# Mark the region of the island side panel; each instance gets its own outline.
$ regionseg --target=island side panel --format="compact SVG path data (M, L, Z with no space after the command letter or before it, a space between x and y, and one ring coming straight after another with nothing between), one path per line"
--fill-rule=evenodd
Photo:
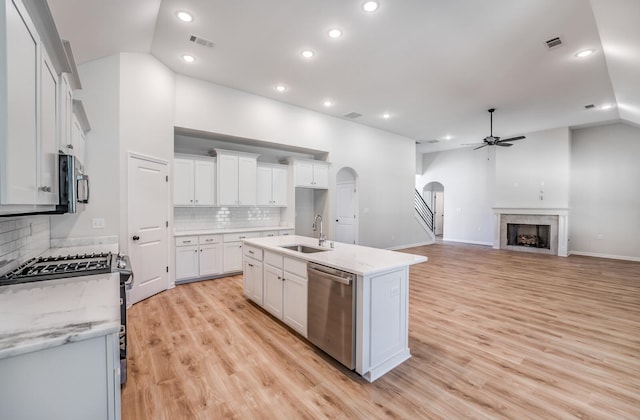
M401 268L358 278L357 297L356 371L368 380L372 382L409 358L410 352L408 345L408 279L409 271L408 267Z

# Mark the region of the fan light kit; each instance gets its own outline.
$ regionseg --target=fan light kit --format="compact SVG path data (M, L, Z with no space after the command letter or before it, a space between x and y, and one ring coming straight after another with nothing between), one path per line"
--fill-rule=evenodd
M464 145L479 145L472 150L474 150L488 146L495 146L510 147L514 145L509 142L525 139L525 136L519 136L500 140L502 138L492 135L492 121L493 113L496 109L492 108L487 111L490 113L490 136L485 137L482 143L468 144Z

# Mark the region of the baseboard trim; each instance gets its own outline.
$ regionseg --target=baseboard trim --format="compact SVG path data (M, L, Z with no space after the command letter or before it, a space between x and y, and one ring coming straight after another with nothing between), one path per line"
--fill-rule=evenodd
M386 248L387 250L391 250L393 251L410 248L421 246L434 244L436 240L429 242L423 242L411 244L402 245Z
M468 240L459 239L443 238L444 243L445 242L452 242L477 245L489 246L493 246L493 242L472 241Z
M624 256L607 254L595 253L579 251L573 251L573 250L568 253L570 255L576 255L592 257L601 258L621 260L629 261L640 262L640 257Z

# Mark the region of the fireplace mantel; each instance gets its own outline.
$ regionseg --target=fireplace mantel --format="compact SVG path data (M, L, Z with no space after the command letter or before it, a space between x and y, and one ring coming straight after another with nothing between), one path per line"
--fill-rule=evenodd
M552 246L554 255L567 257L568 253L568 220L569 208L526 208L514 207L510 208L502 207L494 207L493 210L495 219L494 228L494 234L493 249L505 249L503 238L506 234L504 230L503 216L515 216L515 215L536 217L534 216L557 216L557 235L554 235L554 242L557 237L557 246L555 242Z

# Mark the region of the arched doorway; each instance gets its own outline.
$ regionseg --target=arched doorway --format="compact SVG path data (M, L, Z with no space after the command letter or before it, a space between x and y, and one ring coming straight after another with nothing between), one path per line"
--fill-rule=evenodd
M336 241L345 243L358 244L358 184L357 186L358 178L357 174L352 168L346 167L342 167L338 172L336 176Z
M423 187L423 197L434 214L434 234L442 238L444 229L444 186L439 182L430 182Z

